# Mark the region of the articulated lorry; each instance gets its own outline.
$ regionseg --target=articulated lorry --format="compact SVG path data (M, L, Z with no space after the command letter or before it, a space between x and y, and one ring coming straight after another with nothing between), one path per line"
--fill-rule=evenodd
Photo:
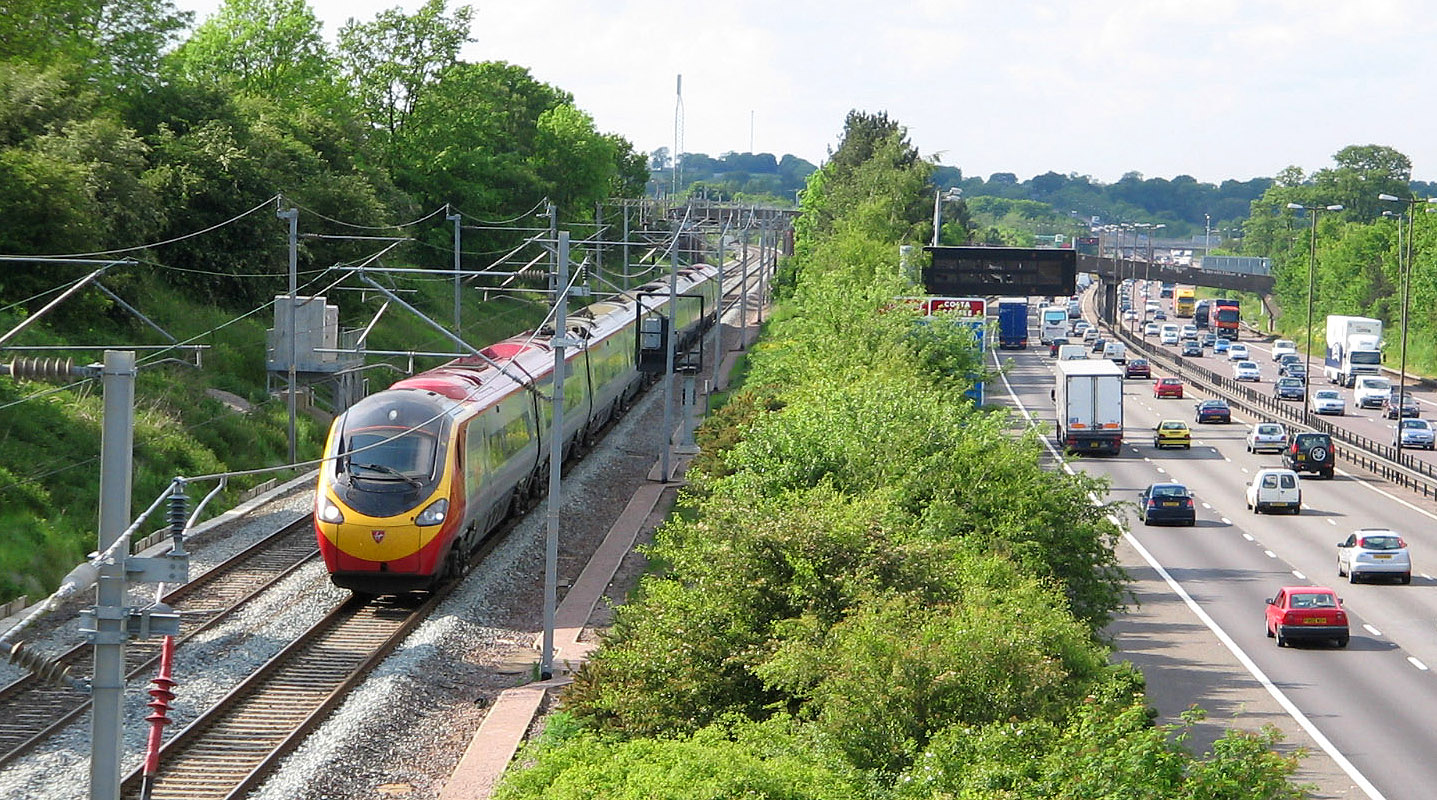
M1026 349L1028 336L1028 314L1029 310L1027 298L1018 298L1011 297L998 299L998 336L1000 349Z
M1380 372L1383 323L1378 319L1338 315L1328 315L1326 329L1326 355L1324 365L1324 373L1328 380L1351 388L1358 376L1377 376Z
M1123 398L1124 368L1105 358L1067 361L1060 360L1055 364L1056 380L1053 396L1056 406L1056 439L1058 444L1070 451L1119 454L1123 437Z

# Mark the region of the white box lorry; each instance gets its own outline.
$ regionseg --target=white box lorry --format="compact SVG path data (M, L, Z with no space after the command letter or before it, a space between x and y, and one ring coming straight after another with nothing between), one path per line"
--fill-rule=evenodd
M1326 329L1326 354L1324 364L1324 374L1329 381L1348 387L1353 387L1356 377L1367 375L1375 376L1380 374L1381 352L1383 325L1379 319L1339 315L1328 315Z
M1056 439L1058 444L1070 451L1118 454L1121 448L1123 433L1123 407L1124 369L1109 359L1068 360L1055 363L1056 381L1053 396L1056 406Z

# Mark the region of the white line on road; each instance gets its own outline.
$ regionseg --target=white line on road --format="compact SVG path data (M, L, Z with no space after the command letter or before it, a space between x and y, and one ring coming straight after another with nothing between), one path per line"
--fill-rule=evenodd
M1364 623L1363 626L1368 632L1374 636L1381 636L1382 634L1380 630L1369 624Z
M1265 549L1264 552L1269 558L1277 558L1277 555L1273 551Z
M1124 538L1206 627L1214 633L1220 641L1314 741L1372 800L1385 800L1385 796L1357 768L1271 680L1232 638L1186 591L1127 528L1122 525L1113 514L1107 517L1123 531ZM1034 419L1013 390L1006 375L1000 372L999 376L1012 399L1030 425L1035 425ZM1074 474L1071 465L1063 462L1060 454L1046 437L1041 437L1044 445L1068 474ZM1224 524L1231 524L1230 520L1223 518ZM996 351L993 359L997 363Z
M1307 580L1307 577L1301 572L1297 570L1292 570L1292 574L1299 580Z
M1335 526L1338 524L1332 518L1328 518L1326 521L1331 525Z
M1211 509L1211 505L1203 501L1202 506L1205 510L1209 510Z
M1243 538L1249 541L1255 541L1254 537L1247 533L1242 533Z
M1422 671L1428 671L1428 667L1417 658L1409 656L1407 659L1413 666Z

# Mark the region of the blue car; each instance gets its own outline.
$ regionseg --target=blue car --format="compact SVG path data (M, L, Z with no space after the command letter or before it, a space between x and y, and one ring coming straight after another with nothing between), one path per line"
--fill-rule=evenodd
M1177 483L1155 483L1144 489L1139 498L1139 513L1144 525L1167 522L1189 526L1196 526L1195 506L1192 495L1184 485Z
M1281 377L1274 383L1274 396L1280 400L1303 400L1305 391L1303 379L1295 377Z
M1229 423L1231 419L1230 409L1226 401L1218 399L1200 401L1196 408L1196 422L1201 423Z
M1213 346L1214 353L1224 353L1228 352L1231 343L1230 340L1224 337L1219 337L1215 339Z

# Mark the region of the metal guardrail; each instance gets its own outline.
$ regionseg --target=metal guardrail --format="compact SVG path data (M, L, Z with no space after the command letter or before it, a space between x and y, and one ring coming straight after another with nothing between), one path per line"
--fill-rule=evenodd
M1181 377L1193 377L1224 398L1250 412L1276 420L1281 419L1316 432L1327 433L1335 440L1348 446L1338 449L1339 456L1394 483L1421 493L1425 497L1437 498L1437 466L1404 453L1398 461L1397 448L1337 426L1327 420L1314 417L1305 406L1257 392L1252 387L1152 345L1119 326L1108 329L1125 342L1130 349L1141 353L1151 361L1165 365Z

